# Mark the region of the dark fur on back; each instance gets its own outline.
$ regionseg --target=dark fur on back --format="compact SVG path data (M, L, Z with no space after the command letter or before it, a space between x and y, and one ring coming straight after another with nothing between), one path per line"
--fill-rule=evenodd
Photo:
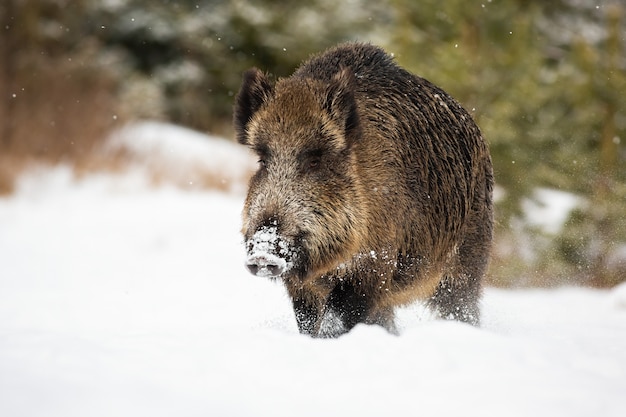
M262 167L252 180L244 212L244 236L248 242L269 218L276 220L277 232L290 248L294 267L281 274L292 300L300 331L319 336L335 336L361 322L376 323L393 330L393 307L424 298L444 317L478 324L479 318L480 281L487 267L492 237L492 168L487 147L470 115L443 90L399 67L385 51L369 44L347 43L310 58L293 75L272 85L258 69L247 72L236 102L234 122L238 141L251 147L261 156Z

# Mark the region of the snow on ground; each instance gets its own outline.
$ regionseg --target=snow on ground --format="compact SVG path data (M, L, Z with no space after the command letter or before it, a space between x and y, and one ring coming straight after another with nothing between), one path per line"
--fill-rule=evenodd
M485 290L482 329L433 319L417 304L399 311L400 336L394 336L375 326L360 326L336 340L316 340L298 334L289 302L281 285L248 274L244 266L245 256L239 232L243 195L175 188L170 186L153 187L141 170L130 170L126 175L92 175L76 180L68 169L62 167L30 173L21 180L16 195L0 199L0 417L64 416L354 416L626 416L626 284L610 291L568 288L553 290Z

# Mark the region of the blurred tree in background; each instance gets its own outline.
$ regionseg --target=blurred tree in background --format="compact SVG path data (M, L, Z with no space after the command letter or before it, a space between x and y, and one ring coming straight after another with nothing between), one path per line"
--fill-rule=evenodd
M72 1L4 0L0 5L0 142L3 152L31 153L58 160L67 155L74 157L86 152L94 140L81 140L85 134L95 137L102 136L111 126L116 97L112 89L116 81L107 69L107 54L100 50L98 43L88 37L84 37L81 28L83 15L89 12L89 2L80 0ZM66 12L71 4L72 13Z
M473 112L491 146L496 177L502 195L498 203L498 241L492 273L501 282L519 282L522 278L533 284L541 284L544 278L595 285L611 285L626 279L624 244L626 240L626 148L622 141L626 125L626 77L624 4L616 2L540 1L492 1L469 3L458 0L439 2L435 0L393 0L394 10L401 10L389 43L402 64L443 86ZM541 187L572 192L582 198L558 236L553 236L527 222L523 209Z
M288 75L302 59L311 53L343 40L366 33L370 25L369 16L379 13L380 2L368 0L358 2L356 10L334 1L318 1L305 4L294 0L255 1L237 0L233 1L211 0L189 1L118 0L92 3L91 16L85 26L87 33L104 47L118 54L120 67L124 67L131 78L131 82L123 82L121 96L128 110L135 116L162 118L201 130L223 130L225 123L230 130L231 107L234 95L238 89L243 71L254 65L279 75ZM146 95L154 99L147 102Z
M370 41L388 49L402 65L448 90L475 116L491 146L497 183L497 243L491 272L493 283L545 285L568 283L605 286L626 280L626 38L626 1L620 0L589 2L577 0L485 0L481 2L426 0L277 1L237 0L4 0L0 7L0 189L2 169L12 163L5 155L17 153L42 156L52 160L73 159L89 151L107 131L131 119L154 118L230 136L231 107L243 70L254 65L277 76L287 76L307 56L344 40ZM575 194L577 203L561 227L547 228L529 218L528 207L547 205L545 188Z

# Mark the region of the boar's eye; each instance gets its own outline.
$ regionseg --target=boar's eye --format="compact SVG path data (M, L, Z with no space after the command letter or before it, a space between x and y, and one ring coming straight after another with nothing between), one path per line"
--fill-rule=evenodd
M320 166L321 162L321 156L314 156L316 157L311 157L308 162L308 168L312 170L315 169L316 169Z
M317 170L321 167L322 163L322 150L315 150L313 151L307 152L304 156L303 166L306 171L313 171Z

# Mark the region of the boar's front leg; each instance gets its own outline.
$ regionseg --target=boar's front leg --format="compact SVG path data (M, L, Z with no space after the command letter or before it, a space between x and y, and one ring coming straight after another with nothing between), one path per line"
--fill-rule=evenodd
M341 283L329 292L323 291L316 291L310 288L288 288L292 302L296 320L300 333L309 335L313 337L321 337L325 338L336 337L347 332L360 322L364 321L367 311L365 298L357 293L352 285L348 283Z
M339 283L333 290L328 297L323 314L319 321L317 332L317 337L336 337L351 330L357 324L365 321L367 317L369 308L366 298L355 289L353 285L347 282Z
M292 298L292 302L296 320L298 327L300 333L315 336L317 332L318 323L320 316L320 308L317 302L310 297L304 294L300 294L302 295Z
M286 288L291 299L294 312L300 334L306 334L315 337L318 331L320 318L321 319L324 302L327 297L328 289L319 288L315 286L305 285L296 282L286 281Z
M337 337L349 331L359 323L375 324L380 325L392 333L397 333L394 323L393 308L375 308L376 303L348 281L344 281L331 288L314 287L310 288L287 288L291 298L296 320L300 333L309 335L313 337L330 338Z
M336 286L329 295L317 332L317 337L336 337L349 331L359 323L378 325L384 328L392 334L398 334L395 324L393 307L381 306L376 292L366 291L362 288L357 288L349 282L344 281Z

